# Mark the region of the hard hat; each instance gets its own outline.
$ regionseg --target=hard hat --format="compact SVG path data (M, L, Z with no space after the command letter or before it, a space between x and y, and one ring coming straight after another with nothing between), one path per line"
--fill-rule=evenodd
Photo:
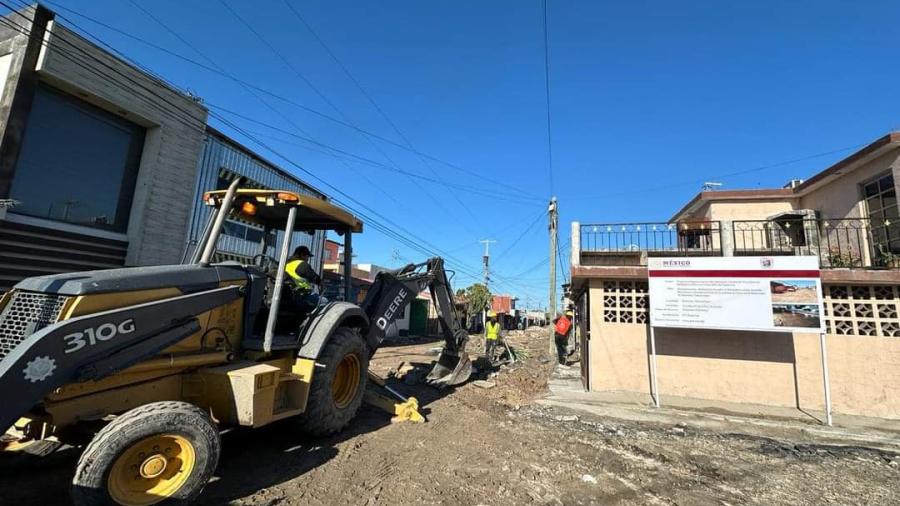
M572 316L574 315L573 311L569 310L568 309L565 313L566 316Z
M487 316L487 317L491 318L495 318L497 316L496 312L492 311L488 311Z

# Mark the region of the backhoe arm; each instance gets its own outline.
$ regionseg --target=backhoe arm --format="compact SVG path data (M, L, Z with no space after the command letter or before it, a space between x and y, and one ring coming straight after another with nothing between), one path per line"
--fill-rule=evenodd
M428 288L438 314L441 333L445 341L445 346L437 362L428 377L430 383L439 387L454 385L465 382L471 374L471 363L465 351L468 335L462 325L453 300L453 293L444 266L442 257L434 257L423 263L408 265L396 271L383 272L378 274L362 305L371 322L366 337L371 353L375 352L385 337L387 330L403 313L405 309L420 292Z

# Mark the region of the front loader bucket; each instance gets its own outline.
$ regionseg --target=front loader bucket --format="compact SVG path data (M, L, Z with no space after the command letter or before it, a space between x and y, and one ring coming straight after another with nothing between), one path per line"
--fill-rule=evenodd
M472 371L472 365L467 353L464 351L458 352L448 351L445 347L434 366L426 379L428 384L437 388L442 388L461 384L466 382L470 378Z

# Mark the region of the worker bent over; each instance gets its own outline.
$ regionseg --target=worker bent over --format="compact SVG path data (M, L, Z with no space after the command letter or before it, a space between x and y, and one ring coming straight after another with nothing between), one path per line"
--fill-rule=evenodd
M568 349L569 337L571 333L574 315L572 311L568 310L564 314L557 317L553 322L555 326L554 333L556 349L557 349L558 361L560 365L566 365L566 358L568 354Z
M285 266L285 273L289 276L293 283L294 287L294 300L298 303L306 304L313 307L317 305L319 296L313 293L313 287L321 284L321 277L313 270L309 263L312 254L307 246L298 246Z
M488 314L488 318L485 329L485 357L489 363L493 363L494 352L500 336L500 325L497 321L496 313L491 310Z

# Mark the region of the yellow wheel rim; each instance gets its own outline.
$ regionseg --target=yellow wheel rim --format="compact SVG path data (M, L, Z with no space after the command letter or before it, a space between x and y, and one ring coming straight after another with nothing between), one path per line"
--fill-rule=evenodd
M357 394L361 372L360 362L358 358L355 354L348 354L338 363L332 385L332 392L335 405L339 408L343 408L347 407Z
M192 444L183 435L163 434L148 437L134 444L115 460L108 478L108 491L113 500L125 506L145 506L158 503L173 495L187 482L196 464L196 453Z

